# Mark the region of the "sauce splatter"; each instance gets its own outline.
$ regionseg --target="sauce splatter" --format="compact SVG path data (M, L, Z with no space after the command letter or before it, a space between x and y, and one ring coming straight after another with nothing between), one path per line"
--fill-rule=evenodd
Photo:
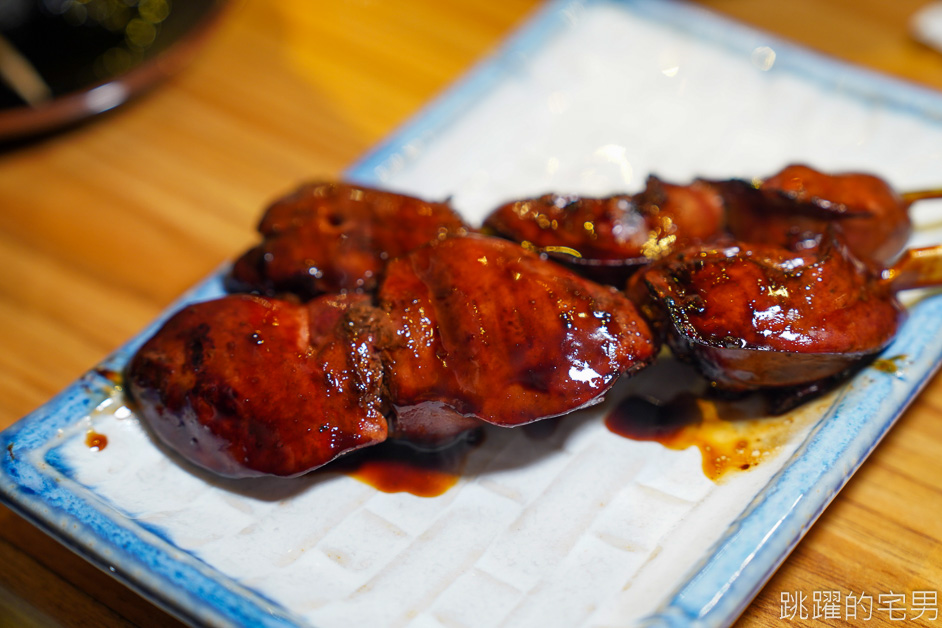
M405 492L421 497L436 497L443 494L457 483L463 469L468 454L477 442L466 441L442 450L432 451L423 451L407 445L389 441L357 452L336 462L331 470L339 470L356 479L369 485L382 492L391 493Z
M682 450L694 446L701 451L703 471L708 478L717 481L730 472L743 471L753 468L777 453L780 447L785 444L798 425L793 416L765 417L765 402L760 398L747 398L733 402L707 398L688 393L681 393L665 401L635 395L624 398L606 416L605 425L612 432L633 440L658 442L671 449Z
M900 364L906 360L907 356L903 354L885 358L879 358L873 361L871 365L875 369L888 374L896 376L901 376L902 374Z
M98 433L93 430L88 430L86 434L85 443L91 449L97 451L101 451L105 449L108 443L108 439L105 435Z

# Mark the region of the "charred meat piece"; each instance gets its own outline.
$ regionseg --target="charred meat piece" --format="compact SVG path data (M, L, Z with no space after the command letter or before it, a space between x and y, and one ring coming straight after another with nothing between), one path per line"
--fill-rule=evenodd
M295 476L320 466L340 455L384 440L388 434L381 396L382 370L374 351L374 330L368 325L351 323L351 316L366 306L361 296L322 297L303 305L256 296L233 295L184 307L141 347L127 367L126 378L130 393L153 433L186 459L226 477L248 477L262 475Z
M620 285L634 269L676 248L712 239L722 232L723 216L721 198L708 186L697 181L689 186L672 185L652 176L648 178L646 189L638 195L616 195L604 198L595 198L550 194L536 198L508 203L494 210L485 220L484 227L495 234L548 254L560 261L574 266L582 273L596 280Z
M271 296L293 294L305 300L322 293L374 290L388 260L424 244L466 230L463 220L445 203L427 202L413 197L351 184L326 183L310 183L271 205L265 213L258 228L264 240L237 259L225 283L229 292L248 292Z
M612 288L595 284L507 240L481 236L469 236L436 242L391 262L378 294L380 307L388 313L398 340L383 351L389 397L397 416L394 434L414 441L439 442L481 421L503 426L516 426L559 415L596 403L620 375L638 370L653 360L657 350L648 327L627 298Z
M666 335L667 342L676 355L695 364L718 389L733 391L804 385L837 375L880 352L893 338L905 314L891 283L852 256L841 241L829 234L819 247L797 251L768 244L755 245L737 242L693 247L660 260L632 279L628 292L642 302L641 308Z
M726 202L728 230L738 240L787 246L794 241L802 240L812 247L830 226L836 228L853 255L876 266L886 265L902 251L912 231L908 202L881 179L870 174L852 173L827 174L804 165L796 164L788 167L757 185L737 180L714 183Z

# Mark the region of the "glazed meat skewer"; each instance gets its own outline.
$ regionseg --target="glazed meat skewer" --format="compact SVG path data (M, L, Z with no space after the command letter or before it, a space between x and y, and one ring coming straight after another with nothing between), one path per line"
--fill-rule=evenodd
M233 295L183 308L149 339L130 361L126 374L128 389L155 436L190 461L224 476L298 475L327 463L340 455L384 440L389 435L427 448L444 446L485 422L510 427L565 414L599 401L618 376L635 372L652 361L658 349L649 328L631 302L614 288L599 286L512 243L494 238L468 236L436 241L392 262L379 291L379 308L363 294L324 296L302 303L252 295Z
M649 177L645 190L638 194L598 198L552 195L508 203L494 210L483 223L487 230L553 256L597 280L621 286L635 270L675 250L728 237L748 242L784 245L805 239L811 245L831 226L841 230L849 248L860 259L882 267L901 252L911 232L910 205L917 201L942 196L942 189L899 195L882 179L863 173L827 174L803 165L791 165L759 184L736 179L721 181L699 179L685 186L666 183L655 177Z
M731 235L738 240L784 244L800 236L813 241L830 225L839 224L854 255L879 265L887 264L901 249L912 229L907 211L912 202L942 195L940 190L898 196L883 180L868 174L826 174L802 165L791 165L759 185L740 180L715 181L697 180L688 185L674 185L652 176L640 194L593 198L549 194L538 198L512 202L495 210L486 220L483 229L565 262L592 279L621 287L634 270L671 251ZM467 233L470 229L446 203L433 203L409 196L353 184L320 182L305 185L270 205L259 224L263 240L240 256L226 277L226 290L274 296L293 295L304 301L322 293L374 291L388 262L429 241Z
M637 371L654 360L659 341L625 295L585 279L505 240L466 234L467 229L447 206L357 186L319 183L273 205L262 222L265 240L235 263L227 287L260 295L234 295L184 308L142 346L127 368L128 387L155 435L190 461L226 476L298 475L352 451L393 437L431 448L444 446L484 423L513 426L565 414L599 401L617 377ZM844 242L844 231L834 226L870 213L773 191L772 197L804 212L830 211L823 236L806 227L787 227L788 247L774 243L698 245L670 254L677 240L672 233L656 240L658 260L634 280L630 291L677 354L697 363L718 388L733 391L808 385L843 373L877 354L895 334L903 315L895 292L942 281L938 257L921 252L908 253L889 269L859 261ZM707 233L723 210L715 202L716 185L671 186L652 177L645 193L627 201L643 204L667 226L706 214ZM625 198L581 205L591 215L616 215ZM412 240L397 234L397 226L423 224ZM825 290L802 294L818 282Z

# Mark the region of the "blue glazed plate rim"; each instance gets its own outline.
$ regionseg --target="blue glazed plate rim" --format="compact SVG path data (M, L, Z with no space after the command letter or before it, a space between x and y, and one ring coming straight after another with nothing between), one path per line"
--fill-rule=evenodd
M644 624L652 626L727 626L738 616L937 370L942 353L942 297L934 296L919 302L886 355L906 355L905 379L873 370L857 378L771 482L763 489L687 579ZM115 385L107 373L120 371L138 346L174 311L184 304L221 295L222 269L182 297L146 329L43 406L0 434L0 499L57 540L183 620L203 625L296 626L304 623L286 609L235 582L141 526L108 509L94 494L31 458L57 436L56 432L85 416L109 395ZM809 81L835 86L839 75L841 92L934 121L942 120L942 95L828 58L678 0L556 0L548 3L493 55L346 171L348 179L376 184L390 161L402 158L404 148L417 139L433 141L436 134L460 118L466 108L513 73L515 54L537 50L552 34L567 26L566 12L576 5L611 4L670 27L710 45L742 51L769 44L788 51L786 69Z

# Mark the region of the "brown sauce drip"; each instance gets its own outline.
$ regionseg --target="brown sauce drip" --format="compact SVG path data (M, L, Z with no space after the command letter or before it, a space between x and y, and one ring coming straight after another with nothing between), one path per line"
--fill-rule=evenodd
M716 482L729 473L751 469L775 454L793 432L797 423L792 416L765 417L765 404L761 398L752 397L737 401L726 401L706 398L689 393L682 393L666 401L634 395L621 400L605 418L605 425L611 432L633 440L658 442L671 449L682 450L697 446L702 456L704 474Z
M108 443L108 439L105 435L98 433L93 430L88 430L86 434L85 442L88 447L96 451L101 451L105 449Z
M402 443L388 441L346 456L329 467L334 471L338 470L382 492L391 493L406 492L419 497L439 497L456 484L464 468L467 456L476 443L464 441L442 450L424 451Z

